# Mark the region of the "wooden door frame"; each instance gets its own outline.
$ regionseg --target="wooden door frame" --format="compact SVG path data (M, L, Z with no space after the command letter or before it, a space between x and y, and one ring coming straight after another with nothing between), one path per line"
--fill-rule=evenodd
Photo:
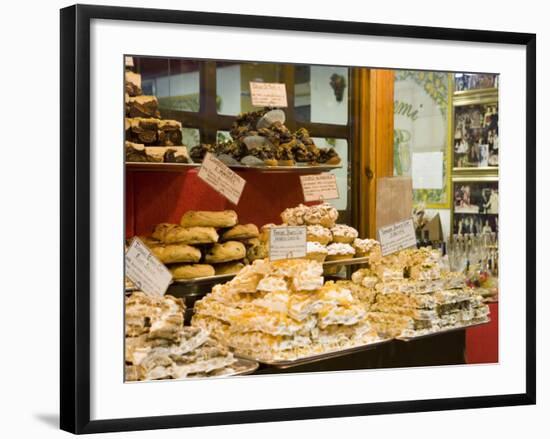
M353 68L352 75L354 85L352 110L353 142L357 159L353 162L355 191L354 204L358 208L352 209L355 215L354 223L358 225L360 236L366 236L370 238L376 238L376 183L378 178L385 177L393 175L393 146L394 138L393 129L394 107L394 74L392 70L357 68Z

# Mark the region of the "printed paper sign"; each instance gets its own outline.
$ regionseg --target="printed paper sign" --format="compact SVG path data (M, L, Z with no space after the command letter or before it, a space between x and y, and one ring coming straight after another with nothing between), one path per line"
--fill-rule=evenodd
M246 181L210 153L207 153L199 170L198 176L215 190L225 197L231 202L236 205L238 204L245 185Z
M339 199L339 194L335 175L331 173L320 173L322 174L306 175L299 176L300 178L305 202L332 199Z
M281 227L271 227L270 230L269 259L274 260L298 258L302 258L306 256L306 226L283 226Z
M274 83L254 82L250 82L250 88L252 104L253 106L262 107L287 107L286 87L284 83Z
M443 178L444 158L442 152L424 152L420 153L412 153L412 179L413 189L443 189Z
M134 238L125 255L125 274L136 286L140 290L149 295L160 296L164 295L168 287L172 280L172 276L170 272L153 254L139 238Z
M381 245L382 255L385 256L410 247L416 246L416 237L413 220L412 219L407 219L378 229L378 238Z

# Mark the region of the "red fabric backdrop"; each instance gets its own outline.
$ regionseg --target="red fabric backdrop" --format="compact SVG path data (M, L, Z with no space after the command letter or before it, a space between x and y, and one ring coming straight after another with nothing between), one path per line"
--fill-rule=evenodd
M197 168L182 172L149 172L127 171L126 210L126 237L151 233L153 225L163 222L178 223L181 217L187 210L216 210L233 209L237 211L240 223L253 223L259 226L269 223L281 223L280 214L285 208L295 206L304 201L299 178L296 174L263 173L246 170L238 173L247 181L238 206L234 205L197 177Z

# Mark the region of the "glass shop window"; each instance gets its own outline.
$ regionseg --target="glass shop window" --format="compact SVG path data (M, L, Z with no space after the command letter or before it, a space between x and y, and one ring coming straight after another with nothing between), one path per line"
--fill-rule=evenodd
M182 143L189 148L199 145L201 142L200 130L195 128L191 128L183 127L182 130Z
M326 200L340 211L344 211L348 209L348 193L350 189L348 162L348 141L344 139L327 138L313 137L312 139L317 147L322 148L329 148L333 147L341 158L342 167L329 171L336 176L338 190L340 198L335 200Z
M173 59L150 57L135 57L134 62L136 66L136 71L142 74L142 89L144 95L154 95L158 98L160 111L167 110L198 112L200 108L200 61L196 61L181 59Z
M282 65L278 64L260 63L241 63L219 62L216 65L216 86L218 114L229 115L238 115L239 113L257 110L257 108L252 106L251 100L249 82L284 82L282 76Z
M295 73L294 77L295 85L295 111L297 121L343 125L348 124L348 102L349 80L349 71L348 67L326 66L295 66Z

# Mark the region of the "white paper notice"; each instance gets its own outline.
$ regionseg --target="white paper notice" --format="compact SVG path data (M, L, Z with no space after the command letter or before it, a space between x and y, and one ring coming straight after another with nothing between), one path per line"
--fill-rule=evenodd
M411 218L403 221L392 224L378 229L378 239L381 245L382 255L385 256L410 247L416 246L416 237L413 220Z
M210 153L207 153L198 172L198 176L215 190L225 197L231 202L236 205L238 204L244 188L246 181Z
M443 152L438 152L431 152L413 153L412 158L412 181L413 189L443 189Z
M332 199L338 199L339 195L336 178L335 174L329 173L320 173L322 174L306 175L299 176L300 178L305 202Z
M250 88L252 104L253 106L262 107L287 107L287 102L286 87L284 83L274 83L254 82L250 82Z
M171 273L153 254L139 238L134 238L125 255L125 274L140 290L149 295L160 296L164 295L172 279Z
M281 227L271 227L270 230L269 259L273 260L298 258L302 258L306 256L306 226L283 226Z

